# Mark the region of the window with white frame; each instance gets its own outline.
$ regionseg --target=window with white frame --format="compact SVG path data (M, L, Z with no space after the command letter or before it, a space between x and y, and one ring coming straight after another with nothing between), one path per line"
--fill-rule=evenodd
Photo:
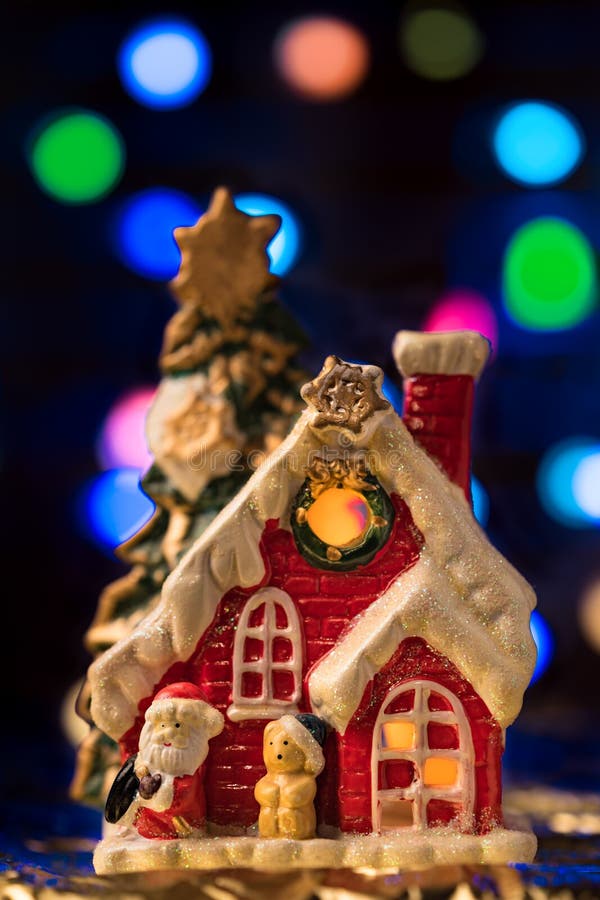
M297 713L301 692L302 670L302 637L300 621L292 599L286 592L274 587L266 587L258 591L248 600L241 613L234 640L232 703L227 712L229 719L233 721L258 718L276 718L285 713Z
M459 699L440 684L425 680L411 680L392 690L383 703L377 721L373 738L372 766L373 830L377 832L406 827L420 829L455 821L468 828L473 811L474 792L473 781L473 746L469 724Z

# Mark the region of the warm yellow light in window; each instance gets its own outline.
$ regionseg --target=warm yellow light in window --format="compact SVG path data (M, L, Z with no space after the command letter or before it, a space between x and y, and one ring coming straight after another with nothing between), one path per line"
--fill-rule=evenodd
M415 724L411 722L390 721L383 725L383 739L382 744L385 749L402 751L414 749L416 741L416 731Z
M424 784L428 786L450 786L455 784L458 778L458 761L454 759L441 758L435 757L430 757L425 760L423 775Z
M370 520L370 508L364 497L356 491L344 488L330 488L321 493L307 511L307 519L309 526L315 535L326 544L337 547L346 547L360 540L369 526Z

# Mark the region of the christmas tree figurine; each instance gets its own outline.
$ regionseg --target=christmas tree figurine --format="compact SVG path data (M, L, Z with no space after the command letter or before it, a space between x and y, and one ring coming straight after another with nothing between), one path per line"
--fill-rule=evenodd
M396 337L395 357L405 380L406 407L401 419L382 395L382 370L328 357L320 374L301 391L307 406L292 430L189 549L166 581L154 612L90 666L91 712L98 727L119 743L125 759L137 753L146 712L165 688L184 679L223 717L223 729L210 740L203 770L207 834L144 838L124 820L100 844L93 859L98 873L153 869L247 867L268 869L373 866L427 867L433 864L476 864L531 860L536 848L534 835L504 823L501 799L501 764L505 729L516 718L536 659L528 620L536 599L530 587L488 540L474 518L469 499L470 428L474 383L488 357L488 341L473 332L425 335L405 331Z
M157 504L152 519L116 552L132 569L104 590L84 643L95 658L100 656L129 634L158 603L162 584L179 560L251 474L252 468L284 438L300 409L299 387L304 377L294 358L306 340L275 295L278 279L270 273L266 246L281 224L278 216L248 216L237 209L228 190L219 187L213 195L209 208L194 227L178 228L174 234L181 251L181 268L171 287L180 307L167 326L160 361L163 376L147 420L147 439L155 461L142 480L142 488ZM118 745L94 724L80 748L71 793L75 799L102 806L120 763ZM78 703L79 714L89 720L89 683L85 684Z

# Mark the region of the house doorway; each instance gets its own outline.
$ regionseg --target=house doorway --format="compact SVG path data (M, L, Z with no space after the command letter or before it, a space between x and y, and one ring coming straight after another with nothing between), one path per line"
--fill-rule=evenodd
M407 828L420 829L457 821L461 827L468 827L472 816L474 800L473 773L473 746L469 724L460 700L446 688L432 681L418 679L406 682L392 689L381 706L373 736L372 765L373 831L378 832Z

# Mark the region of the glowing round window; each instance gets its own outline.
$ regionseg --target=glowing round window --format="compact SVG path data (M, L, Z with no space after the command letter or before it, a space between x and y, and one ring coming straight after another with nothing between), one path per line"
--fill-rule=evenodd
M319 460L307 472L307 477L295 500L291 518L293 531L298 549L311 564L321 568L348 569L367 564L384 545L390 535L394 518L394 509L389 497L377 480L360 460Z
M310 507L307 512L307 521L314 534L324 543L340 548L354 545L363 538L371 519L370 507L364 497L354 490L342 488L330 488L322 493Z

